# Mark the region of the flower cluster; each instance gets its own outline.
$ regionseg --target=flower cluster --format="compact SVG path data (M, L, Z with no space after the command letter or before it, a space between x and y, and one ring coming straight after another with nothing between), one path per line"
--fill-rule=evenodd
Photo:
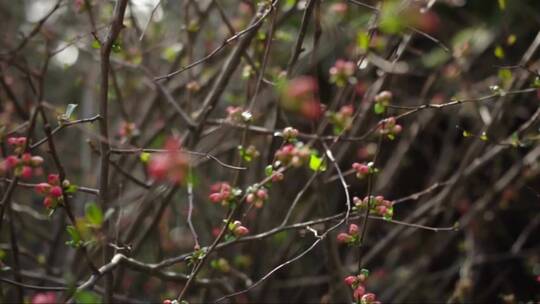
M335 84L340 87L344 87L348 83L355 83L355 78L353 78L355 71L356 67L355 63L351 61L347 61L340 59L335 62L334 66L331 67L329 71L330 75L330 82Z
M393 215L393 205L391 201L387 200L382 196L371 196L369 200L367 196L363 199L356 197L352 198L356 209L365 209L369 205L370 212L376 214L385 218L386 219L392 219Z
M238 107L230 106L226 108L227 114L227 120L234 123L247 123L252 121L252 115L249 111L245 111L242 107Z
M181 145L179 140L175 138L169 138L166 143L165 146L166 151L163 153L152 155L149 162L148 167L149 176L150 175L156 180L167 180L173 183L178 184L182 183L187 176L188 166L188 159L184 153L180 149Z
M37 293L33 296L31 300L31 304L45 304L56 303L57 301L57 297L55 293L53 292L44 292L42 293Z
M214 203L219 203L224 206L228 205L235 202L237 197L241 195L242 191L237 188L233 188L229 183L225 182L220 182L211 186L210 191L211 189L211 193L209 196L210 201Z
M287 127L283 129L282 134L284 140L288 142L296 142L299 134L299 131L296 129L292 127Z
M249 229L242 225L243 224L239 221L235 221L231 223L230 223L228 227L231 232L237 237L241 237L246 235L249 234Z
M41 156L34 156L29 153L23 153L26 145L27 140L26 137L12 137L8 138L7 142L14 150L15 154L7 156L4 161L0 163L0 173L7 171L13 170L14 175L17 176L28 179L33 175L40 172L40 167L44 161Z
M355 172L357 178L361 179L365 177L370 174L378 173L378 169L374 167L373 163L371 162L370 162L366 164L356 162L352 164L352 168Z
M290 81L286 86L281 101L284 108L290 111L298 112L305 117L309 119L315 120L321 117L321 116L324 111L324 107L320 102L317 96L318 92L318 85L315 78L308 76L301 76Z
M343 232L338 234L337 236L337 240L338 242L343 244L354 245L359 244L360 240L359 239L359 227L355 224L350 224L349 227L348 232Z
M63 189L61 184L60 179L58 174L49 174L47 182L43 182L36 185L35 188L36 192L42 195L46 195L43 201L44 206L48 209L53 209L63 202ZM69 183L66 179L63 186L69 186Z
M386 119L382 121L382 122L379 126L379 132L381 135L385 135L391 140L395 139L395 136L402 132L402 126L398 124L397 123L395 117L390 117Z
M246 148L240 145L238 148L240 156L247 162L250 162L256 158L260 157L260 153L254 145L250 145Z
M139 135L139 131L136 126L135 123L131 122L122 122L120 126L118 131L118 135L122 138L122 142L126 142L129 139L135 136Z
M251 187L247 190L248 194L246 198L246 202L249 204L253 204L256 208L261 208L266 200L268 199L268 191L266 188L262 187L259 188L255 187Z
M374 100L375 100L374 108L374 112L377 114L381 114L385 112L387 107L392 99L393 95L390 91L383 91L381 92L375 96Z
M354 109L352 105L346 105L342 106L338 112L327 112L327 116L332 124L333 128L334 134L338 135L347 130L351 128L352 122L352 118L354 113Z
M369 271L366 269L362 269L358 275L354 276L347 276L344 280L345 284L349 286L353 291L353 296L355 303L362 304L380 304L380 302L376 300L376 295L373 293L367 293L366 290L365 284L369 275Z
M278 182L283 180L284 178L284 177L283 173L277 170L274 170L274 169L273 165L268 165L265 169L265 175L268 176L266 177L271 176L271 181L274 182Z
M281 164L286 165L290 164L295 167L299 167L308 161L311 152L309 148L299 141L296 145L290 144L285 145L278 150L275 154L276 158Z

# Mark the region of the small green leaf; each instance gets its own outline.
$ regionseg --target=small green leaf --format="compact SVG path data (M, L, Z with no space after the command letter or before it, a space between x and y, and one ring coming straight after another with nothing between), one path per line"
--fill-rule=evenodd
M100 49L101 45L100 45L99 41L98 41L94 39L92 42L91 47L94 49Z
M506 8L506 0L498 0L498 2L500 10L505 10Z
M113 53L120 53L122 51L122 47L120 43L115 41L112 45L112 49Z
M75 294L74 298L76 303L79 304L95 304L102 303L102 301L101 297L97 294L93 292L89 291L80 291Z
M96 203L92 202L93 203L88 203L85 207L85 213L86 217L90 224L99 227L102 225L103 221L103 213L99 206Z
M71 225L67 225L66 230L68 233L70 237L70 240L66 242L66 244L72 247L76 248L80 246L81 242L81 237L79 233L75 227Z
M471 137L472 135L472 133L468 132L470 131L464 130L463 131L463 137Z
M540 77L536 77L534 81L533 82L532 86L536 88L540 88Z
M480 134L480 139L483 141L487 141L488 139L488 137L486 133L484 132L482 132L481 136Z
M146 164L150 159L151 155L151 154L146 152L142 152L139 157L139 158L141 161L141 162Z
M71 184L64 190L65 193L72 194L77 192L79 187L77 185Z
M272 165L269 165L265 167L265 175L268 176L272 175L274 170Z
M326 166L323 160L323 158L318 156L317 153L313 152L310 156L309 165L310 169L314 171L324 171L326 170Z
M498 58L500 59L504 59L505 55L504 49L500 46L497 46L494 51L494 55Z
M367 51L369 47L369 37L368 33L364 31L360 31L357 35L357 47L362 51Z
M505 83L509 82L512 78L512 72L508 69L499 69L498 74L499 79L504 83Z
M517 40L517 38L515 34L512 34L507 37L507 42L506 42L508 46L511 46L515 44Z
M386 111L386 107L381 103L375 103L374 108L374 112L379 115L384 113Z
M65 111L64 116L67 119L69 119L72 115L74 111L77 107L79 105L75 104L68 104Z

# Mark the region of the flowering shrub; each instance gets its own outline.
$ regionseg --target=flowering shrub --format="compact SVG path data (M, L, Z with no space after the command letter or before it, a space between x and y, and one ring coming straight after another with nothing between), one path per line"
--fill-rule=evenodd
M539 214L540 156L540 66L539 1L393 0L313 0L203 1L181 0L29 0L1 2L0 80L0 303L355 303L536 303L540 298Z

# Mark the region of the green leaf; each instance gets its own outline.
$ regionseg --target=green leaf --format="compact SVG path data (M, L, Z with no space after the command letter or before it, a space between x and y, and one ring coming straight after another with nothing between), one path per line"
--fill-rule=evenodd
M103 221L103 213L99 206L96 203L92 202L93 203L88 203L85 207L85 213L86 217L90 224L99 227L102 225Z
M507 45L510 46L514 45L516 43L517 39L516 35L514 34L512 34L507 37Z
M369 37L368 33L364 31L360 31L357 35L357 46L360 50L365 51L367 51L369 47Z
M534 81L533 82L532 86L536 88L540 88L540 77L536 77Z
M386 107L381 103L375 103L374 108L374 112L379 115L384 113L386 111Z
M498 0L498 2L500 10L505 10L506 8L506 0Z
M499 69L498 74L499 79L504 83L505 83L509 82L512 78L512 72L508 69Z
M100 49L101 45L100 45L99 41L98 41L94 39L92 42L91 47L94 49Z
M75 104L68 104L65 111L64 116L67 119L69 119L72 115L74 111L77 107L79 105Z
M120 53L122 51L122 47L120 42L116 42L116 40L112 45L112 52L115 53Z
M500 59L504 59L505 55L504 49L500 46L497 46L494 51L494 55L498 58Z
M268 176L272 175L274 170L272 165L269 165L265 167L265 175Z
M71 225L66 226L66 230L68 233L70 237L70 240L66 242L66 244L72 247L76 247L75 248L79 247L79 246L81 242L81 237L79 233L75 227Z
M79 187L77 185L71 184L64 190L65 193L72 194L77 192Z
M151 154L146 152L142 152L139 157L139 158L141 161L141 162L146 164L150 160Z
M313 152L310 156L309 165L310 169L314 171L324 171L326 170L326 166L324 160L323 162L323 158L318 156L317 153Z
M482 132L481 136L480 134L480 139L483 141L487 141L488 139L488 137L486 133L484 132Z
M471 137L472 135L472 133L468 132L470 131L464 130L462 134L463 134L463 138L464 137L468 138L466 137Z
M74 298L76 303L79 304L95 304L102 303L102 301L101 297L97 294L93 292L89 291L80 291L75 294Z

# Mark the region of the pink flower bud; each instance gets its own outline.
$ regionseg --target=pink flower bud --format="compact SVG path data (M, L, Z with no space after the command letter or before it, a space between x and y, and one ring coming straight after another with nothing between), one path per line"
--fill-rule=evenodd
M50 195L55 198L57 198L61 196L62 196L62 192L63 192L61 188L62 187L57 186L53 186L55 187L52 187L50 191Z
M31 165L32 157L30 153L24 153L21 157L22 160L25 165Z
M243 236L248 234L249 232L248 228L247 228L243 226L239 226L234 229L234 234L237 236Z
M57 302L57 298L55 293L53 292L46 292L42 293L37 293L32 297L31 304L46 304L55 303Z
M354 284L355 282L356 284L357 278L354 276L347 276L344 280L345 284L350 286Z
M218 203L222 201L223 199L222 195L219 193L213 193L209 195L209 197L210 201L214 203Z
M50 197L45 197L43 201L43 205L47 208L52 208L53 204L53 199Z
M281 172L277 172L272 175L272 182L278 182L283 180L284 176Z
M257 197L261 199L262 200L266 200L268 197L267 191L264 189L259 189L257 192Z
M393 127L392 131L394 134L398 134L401 133L402 129L402 126L398 124L397 124Z
M354 291L353 296L355 300L359 300L361 297L363 301L363 297L365 293L365 287L361 285L359 285Z
M352 238L349 234L345 233L339 233L337 236L337 241L340 243L349 243L352 239Z
M349 228L349 232L347 232L351 235L357 235L359 232L359 227L355 224L350 224Z
M29 166L23 166L21 173L21 177L27 179L28 179L32 177L32 168Z
M364 303L373 303L376 299L376 298L375 294L371 293L366 293L368 294L364 294L361 298L361 302Z
M48 183L51 185L59 185L59 179L60 179L58 174L49 174L48 179Z
M164 179L167 175L170 164L168 155L164 154L159 154L161 155L156 155L151 158L148 167L148 174L157 180L160 180Z
M247 203L251 204L255 202L255 195L252 193L251 193L247 195L246 200Z
M172 304L172 301L168 299L165 299L163 302L163 304Z
M5 160L6 169L11 169L17 166L19 162L19 160L16 156L10 155Z
M12 146L17 144L17 138L13 137L11 137L7 139L7 143Z
M43 183L45 182L41 183L40 183L35 186L35 190L40 194L47 194L49 191L51 187L48 183Z
M20 137L16 139L16 145L20 146L24 146L26 143L26 137Z

